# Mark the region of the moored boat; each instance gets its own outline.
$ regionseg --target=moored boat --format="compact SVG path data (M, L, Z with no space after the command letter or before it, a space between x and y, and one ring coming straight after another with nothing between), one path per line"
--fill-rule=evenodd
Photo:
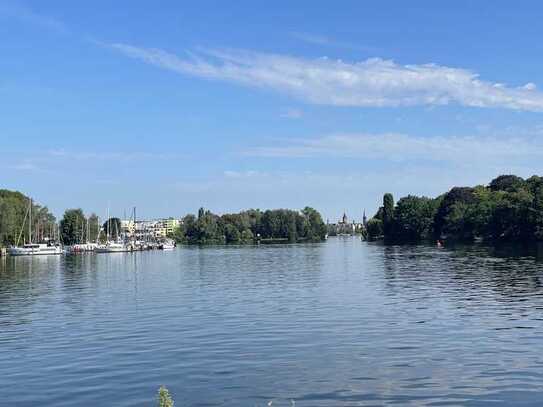
M174 241L172 240L166 240L159 245L159 248L163 250L171 250L175 249L176 245Z
M8 248L8 253L12 256L39 255L59 255L63 253L62 249L59 245L39 244L34 244L25 244L19 247L16 246Z
M105 244L96 246L95 250L93 250L97 253L104 253L125 252L132 251L130 247L122 243L112 242L108 242Z
M32 201L30 198L27 212L24 219L20 234L15 246L10 247L7 252L12 256L23 256L46 255L59 255L63 253L63 250L60 244L57 244L48 238L47 243L33 243L32 222ZM21 246L18 245L26 222L28 222L28 238L31 243L26 243Z

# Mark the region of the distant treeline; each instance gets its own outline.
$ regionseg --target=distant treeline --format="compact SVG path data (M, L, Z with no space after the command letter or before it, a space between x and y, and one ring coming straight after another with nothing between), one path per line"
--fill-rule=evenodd
M252 243L256 241L283 241L287 242L314 241L324 240L326 233L326 227L319 212L312 208L307 207L300 211L282 209L261 211L257 209L253 209L234 214L216 215L201 207L197 215L188 215L183 218L183 222L174 233L173 237L178 243L195 244Z
M479 238L491 241L511 241L526 242L543 240L543 177L535 176L526 179L513 175L503 175L492 180L488 186L462 187L454 187L448 192L433 199L411 195L402 198L395 204L391 194L384 194L383 205L374 217L367 222L366 235L368 240L384 239L385 242L396 243L416 242L433 239L446 239L460 241L472 241Z
M262 211L253 209L234 214L217 215L201 208L197 215L187 215L180 226L171 237L180 243L195 244L253 243L257 241L268 242L283 242L322 241L326 234L326 227L319 212L314 209L307 207L300 211L283 209ZM59 223L46 207L33 203L32 208L32 242L39 242L49 239L59 240L66 245L96 241L101 229L105 232L101 236L102 240L108 235L115 239L119 234L121 227L119 218L112 218L101 225L97 216L91 213L87 218L81 209L67 209ZM8 246L30 241L28 222L29 218L28 213L30 198L19 192L0 189L0 246Z
M0 189L0 246L7 246L15 244L19 239L20 243L30 241L29 237L28 224L23 228L25 217L28 217L29 199L30 198L19 192ZM56 232L56 222L55 218L46 207L33 203L32 206L32 232L34 240L41 239L46 236L50 236Z

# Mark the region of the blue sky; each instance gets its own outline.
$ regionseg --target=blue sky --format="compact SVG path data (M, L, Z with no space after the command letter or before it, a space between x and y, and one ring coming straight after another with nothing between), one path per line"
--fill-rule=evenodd
M522 175L542 174L543 137L543 45L542 6L537 2L418 1L414 2L305 1L289 2L194 2L92 1L0 1L0 178L0 186L28 193L60 215L65 208L78 207L104 215L108 204L116 215L135 205L144 217L179 216L203 206L220 213L255 207L265 208L313 206L333 221L345 211L358 220L364 208L372 215L385 192L434 196L454 186L486 183L501 172Z

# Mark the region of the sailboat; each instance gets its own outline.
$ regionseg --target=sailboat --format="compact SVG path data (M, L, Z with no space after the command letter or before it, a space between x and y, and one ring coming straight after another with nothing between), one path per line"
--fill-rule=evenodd
M86 252L90 252L95 251L96 247L98 246L98 242L91 242L89 238L90 234L90 228L89 219L87 218L81 227L80 232L80 242L72 245L67 248L67 253L74 254Z
M24 218L22 227L16 245L8 248L8 253L12 256L47 255L58 255L63 253L61 246L50 241L47 243L32 243L32 200L29 198L29 206ZM28 231L30 243L26 243L21 246L19 244L27 218L28 218Z
M107 219L107 231L106 243L98 245L94 248L95 253L104 253L125 252L130 251L130 248L124 243L110 239L110 223L109 208L108 206ZM116 223L114 227L117 227ZM118 232L116 229L116 235Z

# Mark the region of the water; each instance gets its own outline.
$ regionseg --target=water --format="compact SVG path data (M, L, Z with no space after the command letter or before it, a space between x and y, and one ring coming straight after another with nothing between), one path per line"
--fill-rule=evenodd
M540 405L543 398L543 266L537 255L517 251L502 252L478 246L454 249L440 249L424 246L390 247L368 244L349 238L336 238L322 244L285 246L180 248L171 252L0 259L0 405L33 406L152 406L158 385L166 384L179 406L266 406L273 399L273 406L312 406L443 405Z

